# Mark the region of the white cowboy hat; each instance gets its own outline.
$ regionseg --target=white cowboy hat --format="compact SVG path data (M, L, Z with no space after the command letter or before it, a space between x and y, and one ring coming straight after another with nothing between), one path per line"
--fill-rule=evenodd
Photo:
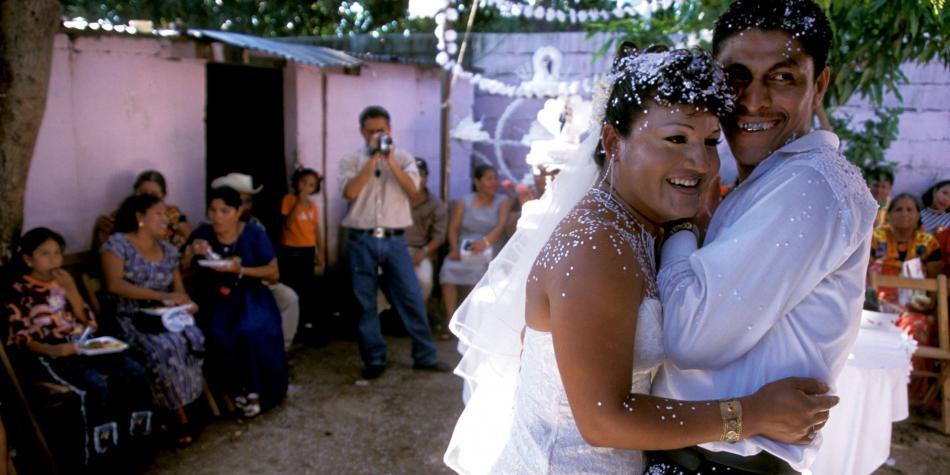
M224 187L228 187L232 188L240 193L255 194L259 192L264 186L253 187L253 178L248 175L240 173L229 173L228 175L214 179L211 183L211 188L215 189Z

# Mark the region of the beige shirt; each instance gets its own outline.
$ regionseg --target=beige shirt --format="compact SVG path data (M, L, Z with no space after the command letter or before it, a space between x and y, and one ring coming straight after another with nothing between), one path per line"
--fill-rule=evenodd
M381 159L378 163L379 176L371 175L368 181L355 200L350 203L349 209L342 222L343 227L358 229L372 229L378 227L390 229L403 229L413 224L411 209L410 198L400 186L395 176L386 161ZM357 176L370 158L365 146L344 156L340 163L341 188L345 188L347 182ZM394 158L403 171L419 186L420 178L414 159L411 155L401 150L396 150Z

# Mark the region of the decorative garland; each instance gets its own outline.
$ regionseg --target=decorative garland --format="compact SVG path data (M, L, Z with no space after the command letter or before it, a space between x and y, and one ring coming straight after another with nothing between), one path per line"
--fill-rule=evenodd
M459 52L458 39L458 32L450 26L459 20L459 12L451 4L449 0L444 0L443 6L434 18L436 25L434 33L438 40L437 46L438 52L435 58L436 63L459 78L465 79L484 92L503 96L532 98L560 96L570 94L583 94L588 95L594 92L599 76L582 80L564 81L548 84L538 84L524 83L517 85L510 84L467 71L452 58ZM583 10L570 9L562 10L504 0L481 0L481 5L491 6L497 9L503 17L520 17L541 21L579 24L588 22L639 16L645 20L651 18L653 12L671 7L673 0L641 0L634 6L628 5L610 10L597 9Z

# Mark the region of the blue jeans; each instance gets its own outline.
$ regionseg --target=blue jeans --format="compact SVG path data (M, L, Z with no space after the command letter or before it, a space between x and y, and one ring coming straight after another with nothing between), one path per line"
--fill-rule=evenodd
M403 235L377 238L367 233L350 232L346 248L346 254L349 262L353 289L359 308L359 349L365 365L385 365L387 357L387 347L382 334L377 309L377 291L381 286L403 323L412 341L412 358L416 364L434 364L437 360L436 350L433 343L420 287L414 272L414 267ZM382 276L377 273L381 268Z

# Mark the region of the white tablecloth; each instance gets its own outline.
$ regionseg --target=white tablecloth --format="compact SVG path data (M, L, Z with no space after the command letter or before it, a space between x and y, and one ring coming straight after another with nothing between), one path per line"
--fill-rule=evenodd
M865 321L861 328L847 365L838 379L835 388L842 401L831 412L830 419L822 431L823 443L810 472L815 475L871 474L889 458L892 423L908 418L908 402L907 387L911 366L910 359L916 346L915 342L898 328L890 323L876 324Z

